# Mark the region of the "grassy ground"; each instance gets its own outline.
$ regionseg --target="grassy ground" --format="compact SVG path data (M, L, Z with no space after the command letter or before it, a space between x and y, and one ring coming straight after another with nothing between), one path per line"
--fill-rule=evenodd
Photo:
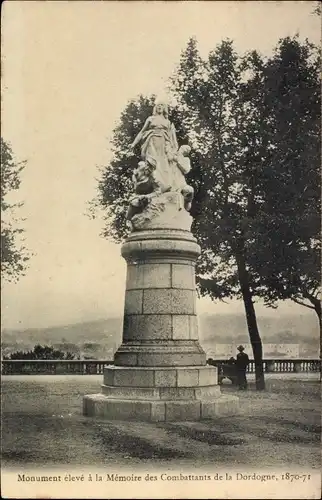
M240 397L241 414L228 418L219 418L213 421L157 424L130 422L111 422L82 417L82 395L100 392L101 376L49 376L7 377L2 379L2 457L4 466L72 465L143 465L147 463L159 467L163 464L198 465L260 467L275 466L320 468L320 383L316 380L281 379L267 378L267 391L258 393L251 383L248 392L238 392L230 386L223 386L222 392L235 393Z

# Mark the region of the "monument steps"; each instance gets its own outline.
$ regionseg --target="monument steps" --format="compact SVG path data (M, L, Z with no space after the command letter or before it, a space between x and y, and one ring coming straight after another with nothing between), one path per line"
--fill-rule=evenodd
M234 396L219 395L217 398L197 400L161 400L157 401L132 399L116 399L108 397L102 393L84 396L84 412L86 415L93 416L110 420L134 420L156 422L187 421L193 421L235 414L238 410L239 399Z

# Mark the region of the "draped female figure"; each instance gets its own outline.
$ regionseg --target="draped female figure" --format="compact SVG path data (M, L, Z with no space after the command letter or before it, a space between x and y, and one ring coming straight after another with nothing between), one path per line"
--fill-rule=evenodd
M175 181L174 176L174 164L176 155L178 151L178 145L174 126L168 118L168 109L166 105L162 103L158 103L154 107L152 116L148 117L142 129L136 137L131 146L132 151L138 144L141 144L141 157L148 167L151 167L151 174L157 191L162 192L166 192L171 190Z

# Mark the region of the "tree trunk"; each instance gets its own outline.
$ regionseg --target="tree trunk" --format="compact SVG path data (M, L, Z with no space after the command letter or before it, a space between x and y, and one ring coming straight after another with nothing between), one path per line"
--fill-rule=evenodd
M321 302L319 298L314 296L307 292L302 294L304 295L303 296L310 301L313 307L309 306L312 310L313 308L317 315L319 323L320 333L321 333L322 324L321 317ZM322 355L322 335L320 335L320 358ZM304 305L303 302L302 305Z
M236 252L236 259L238 270L239 281L243 298L249 335L253 351L255 366L256 390L265 390L265 384L262 354L262 344L257 323L255 310L252 298L252 293L250 289L248 272L246 267L245 259L241 252Z
M322 339L321 330L322 326L321 315L321 302L320 300L316 298L314 302L314 309L318 317L320 332L320 358L322 355Z
M314 304L314 309L318 317L319 325L321 331L322 322L321 321L321 303L319 299L316 299L315 303Z

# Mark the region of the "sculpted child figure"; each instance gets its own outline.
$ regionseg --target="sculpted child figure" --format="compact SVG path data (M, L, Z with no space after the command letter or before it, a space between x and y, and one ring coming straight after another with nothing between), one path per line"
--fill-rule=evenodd
M134 185L134 195L130 198L130 203L127 214L127 219L129 220L135 215L141 212L147 206L149 199L154 196L161 191L152 174L153 168L151 165L147 165L146 161L140 161L137 169L135 169L132 176L132 180Z
M194 195L194 191L193 187L187 184L185 176L191 169L191 163L189 157L191 150L190 146L184 145L180 147L178 152L175 158L177 168L174 171L174 182L173 189L180 192L183 196L184 200L184 208L189 212L191 208L191 203Z

